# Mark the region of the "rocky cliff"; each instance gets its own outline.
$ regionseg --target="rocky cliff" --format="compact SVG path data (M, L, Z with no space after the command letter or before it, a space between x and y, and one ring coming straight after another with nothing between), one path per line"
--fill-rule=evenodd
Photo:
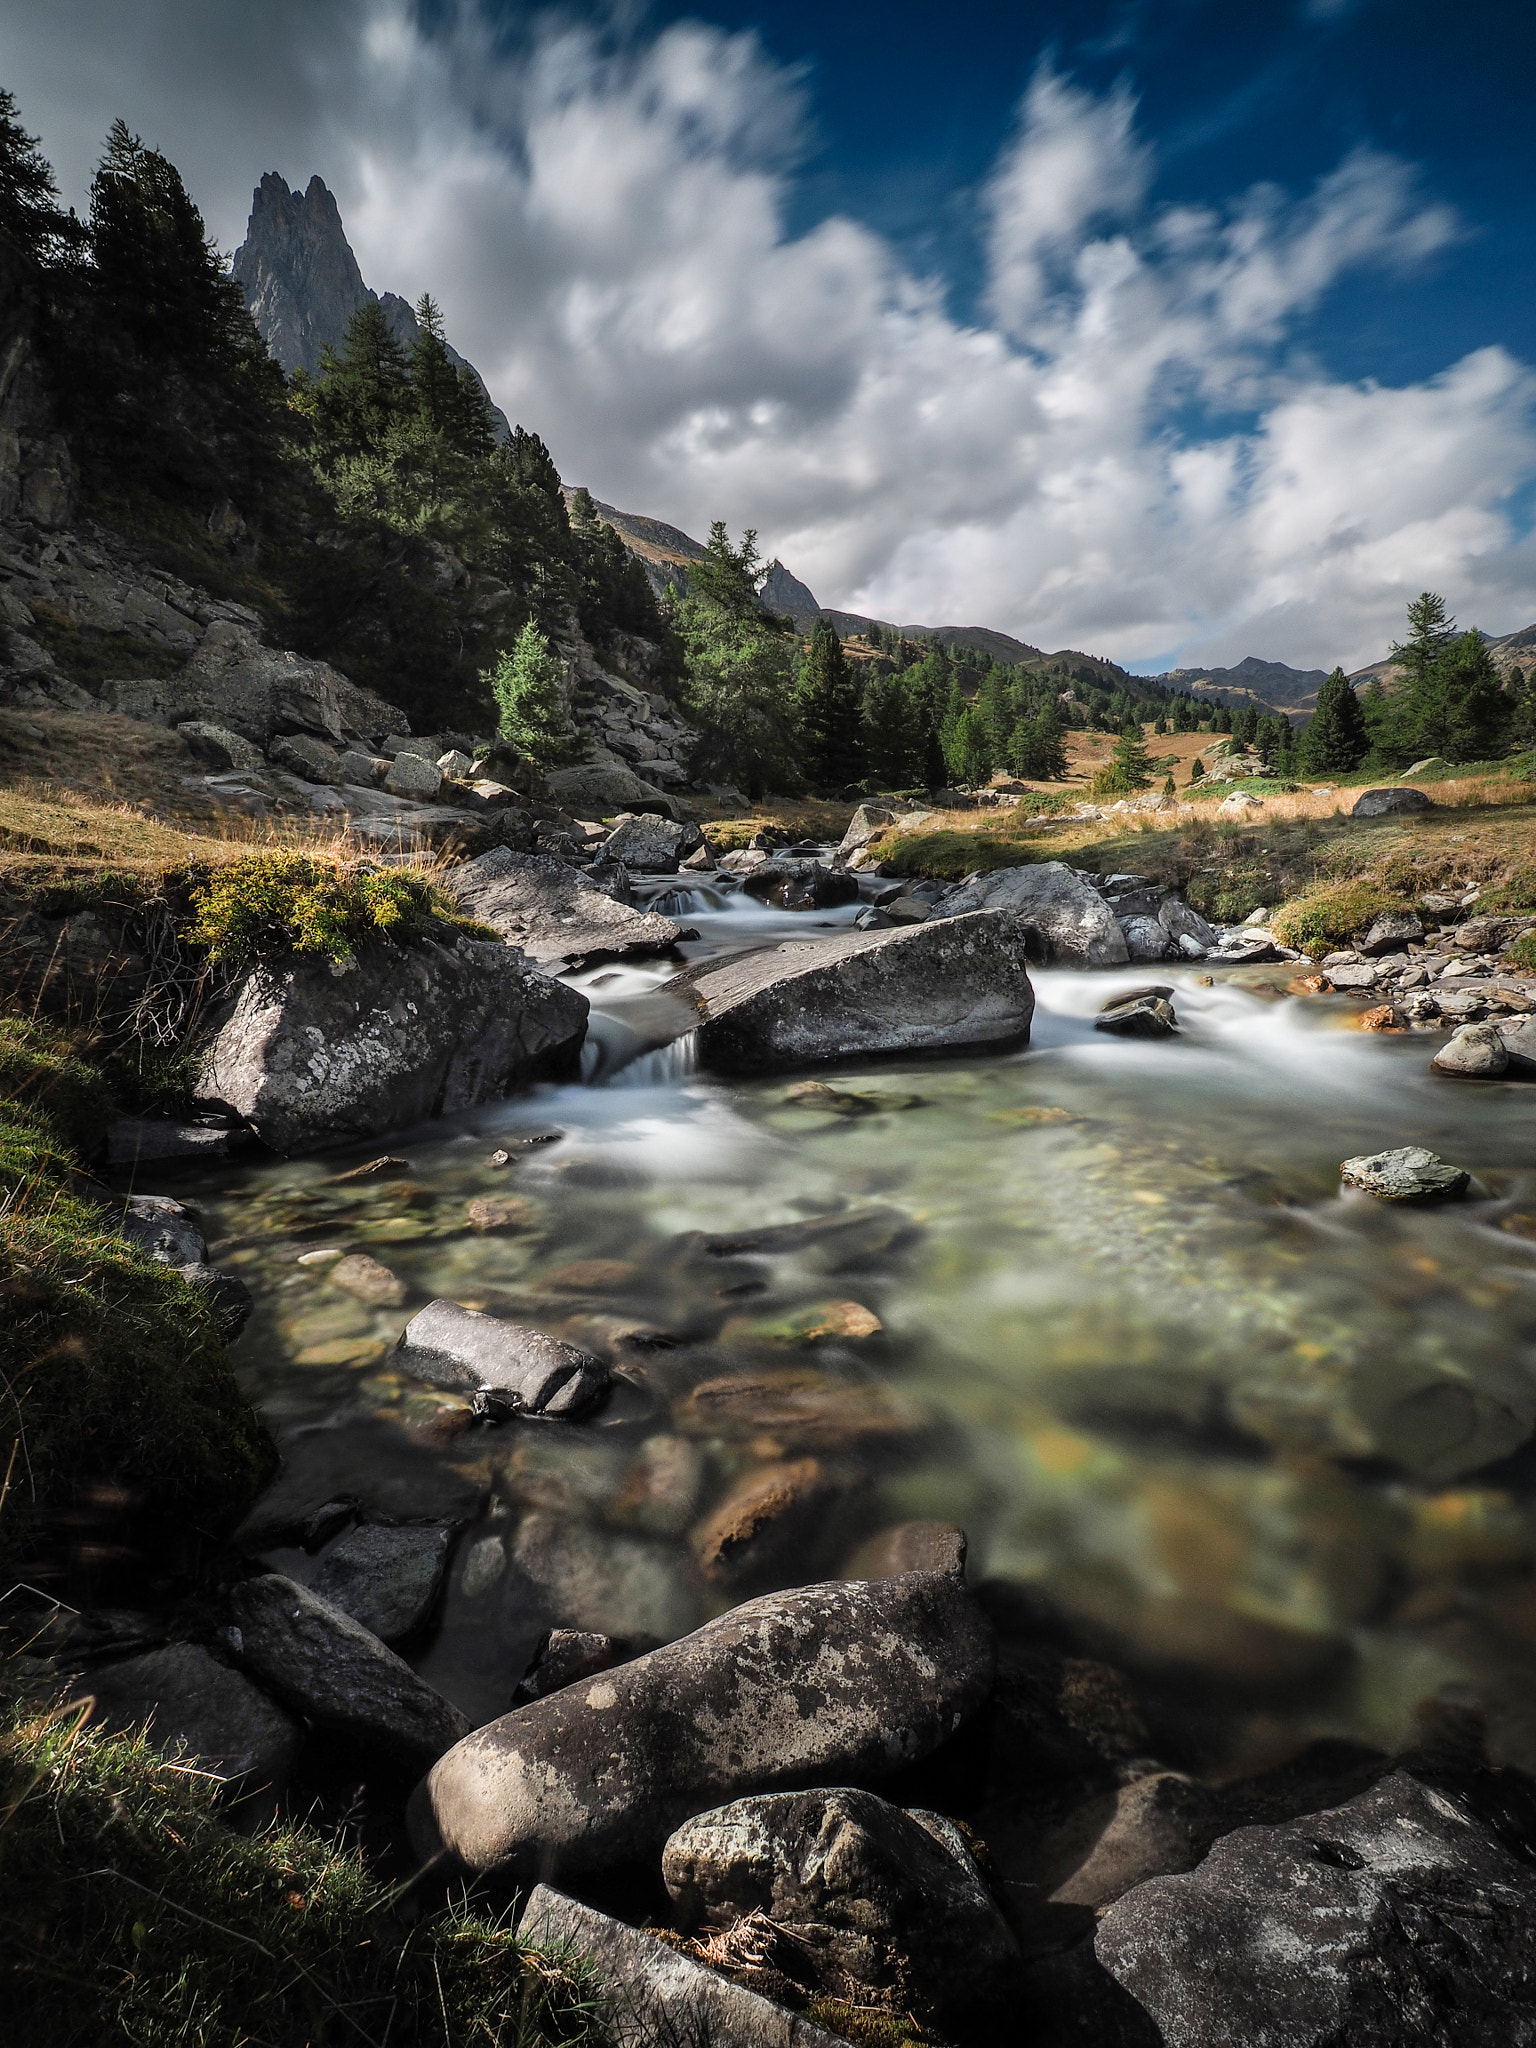
M317 371L323 348L340 346L350 319L365 303L381 305L398 340L409 349L421 332L410 304L394 293L376 294L366 285L346 236L335 197L317 174L300 195L277 173L266 173L255 191L246 239L233 259L233 274L243 287L248 307L273 356L290 375L296 368ZM504 414L494 410L499 436L511 433ZM450 346L447 353L456 366L466 361Z

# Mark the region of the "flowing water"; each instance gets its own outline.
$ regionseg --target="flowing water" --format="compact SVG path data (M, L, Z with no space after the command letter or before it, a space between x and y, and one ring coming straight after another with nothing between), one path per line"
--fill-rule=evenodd
M365 1152L225 1172L188 1196L259 1302L235 1361L284 1448L285 1472L260 1514L278 1568L314 1576L293 1530L308 1508L350 1494L375 1516L462 1522L441 1623L411 1659L476 1719L503 1711L535 1640L552 1622L644 1640L674 1636L757 1589L838 1572L877 1528L922 1517L965 1527L973 1582L992 1582L996 1609L1180 1682L1221 1769L1254 1767L1325 1733L1402 1746L1434 1701L1480 1705L1495 1754L1536 1766L1536 1462L1520 1449L1536 1420L1536 1089L1432 1078L1430 1037L1362 1035L1345 1005L1282 995L1285 971L1250 969L1203 987L1199 967L1086 974L1039 970L1033 1042L1016 1055L846 1065L804 1078L727 1082L698 1072L684 1014L660 989L675 962L574 975L595 1006L583 1077L396 1137L388 1149L407 1163L357 1183L336 1179ZM525 1320L604 1350L622 1374L608 1407L583 1425L476 1422L467 1404L394 1373L388 1354L406 1316L435 1294ZM810 1507L754 1577L701 1566L700 1529L744 1474L787 1462ZM1473 1170L1473 1200L1435 1210L1392 1209L1339 1191L1342 1158L1420 1143ZM700 933L683 951L695 958L843 926L858 910L793 915L673 881L656 894ZM1091 1017L1112 992L1153 978L1173 983L1182 1036L1149 1044L1095 1033ZM367 1250L399 1279L396 1301L357 1301L307 1252Z

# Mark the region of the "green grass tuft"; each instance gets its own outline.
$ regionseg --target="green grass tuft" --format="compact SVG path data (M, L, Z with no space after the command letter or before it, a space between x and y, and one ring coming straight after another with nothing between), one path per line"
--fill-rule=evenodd
M338 961L368 942L385 936L404 943L423 934L441 916L436 893L425 875L405 868L374 872L345 870L304 854L271 852L223 865L192 891L193 919L187 939L225 965L237 966L287 951L320 953Z
M1315 958L1345 947L1383 912L1411 908L1411 899L1373 881L1360 879L1317 885L1285 904L1272 920L1272 928L1281 942Z

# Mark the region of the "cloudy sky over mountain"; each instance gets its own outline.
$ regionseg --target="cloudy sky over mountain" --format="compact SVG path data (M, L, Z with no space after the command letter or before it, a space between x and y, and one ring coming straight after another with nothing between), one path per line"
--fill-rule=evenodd
M825 602L907 619L982 623L1150 667L1259 654L1307 666L1370 659L1394 633L1407 594L1440 588L1462 619L1501 632L1536 619L1536 311L1531 127L1522 100L1536 29L1511 0L1252 0L1087 0L1075 5L741 5L532 9L400 0L77 0L0 0L0 70L78 204L108 120L117 113L177 161L222 245L236 245L260 173L331 184L368 282L412 296L429 287L507 413L542 432L568 480L699 532L712 516L754 526Z

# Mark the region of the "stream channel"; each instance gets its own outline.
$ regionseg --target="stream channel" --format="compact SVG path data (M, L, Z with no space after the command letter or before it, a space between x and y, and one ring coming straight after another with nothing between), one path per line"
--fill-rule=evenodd
M960 1524L970 1537L968 1572L1000 1617L1156 1675L1190 1730L1189 1753L1222 1774L1266 1767L1318 1735L1406 1747L1433 1702L1483 1709L1493 1756L1536 1769L1536 1454L1522 1449L1536 1419L1536 1088L1434 1078L1430 1034L1361 1034L1344 1000L1284 996L1288 967L1235 969L1202 986L1202 966L1037 972L1033 1042L1015 1055L836 1065L811 1077L858 1101L793 1098L803 1075L730 1082L696 1072L659 989L677 963L655 961L571 975L593 1002L586 1076L392 1137L386 1150L405 1163L356 1183L336 1179L369 1151L219 1170L187 1188L220 1263L239 1270L258 1303L233 1358L283 1449L284 1472L257 1513L272 1566L309 1581L323 1562L294 1541L294 1515L349 1494L374 1518L461 1524L435 1631L404 1654L477 1722L499 1713L549 1625L599 1630L640 1644L676 1636L755 1591L839 1574L876 1529L916 1517ZM389 1352L407 1316L435 1295L531 1322L603 1351L623 1375L604 1411L586 1423L475 1421L467 1404L392 1371ZM639 890L699 932L681 950L696 959L843 927L859 909L789 914L672 878ZM742 1474L784 1463L804 1502L745 1575L705 1575L696 1533ZM1472 1199L1439 1209L1392 1208L1339 1190L1341 1159L1409 1143L1428 1146L1476 1175ZM1091 1018L1113 992L1153 979L1173 983L1181 1036L1151 1044L1095 1033ZM400 1300L369 1305L339 1291L307 1251L368 1250L399 1278Z

